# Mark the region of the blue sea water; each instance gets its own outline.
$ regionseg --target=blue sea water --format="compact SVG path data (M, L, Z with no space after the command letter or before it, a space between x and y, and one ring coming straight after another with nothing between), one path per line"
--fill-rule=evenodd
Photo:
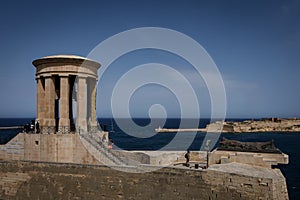
M167 148L166 147L174 138L176 134L172 133L166 133L156 134L154 129L162 125L160 120L153 120L151 124L154 124L151 126L147 126L151 122L150 119L136 119L132 120L140 127L138 129L131 127L126 127L130 132L130 134L126 134L118 125L115 120L109 119L98 119L101 124L106 126L106 128L110 133L110 138L113 140L116 147L121 149L130 150L158 150L165 147L168 150L186 150L185 144L189 142L192 138L192 142L188 149L198 151L199 150L206 133L199 133L195 134L191 133L185 133L185 137L181 139L181 141ZM290 199L293 200L300 199L300 133L283 133L269 132L267 133L252 133L232 134L228 133L222 134L220 138L225 137L229 139L233 139L243 141L268 141L273 139L276 146L283 152L289 155L289 165L280 165L278 166L286 178ZM27 118L17 119L2 119L0 121L0 126L14 126L23 125L30 122L32 119ZM6 143L17 134L21 130L0 130L0 144ZM167 119L164 127L171 128L178 128L181 121L180 119ZM201 119L198 125L199 129L204 127L211 121L208 119ZM127 119L117 119L124 125L129 124ZM133 136L141 134L141 133L150 137L142 138ZM244 119L231 119L235 121L241 121ZM194 121L191 119L187 119L187 121Z

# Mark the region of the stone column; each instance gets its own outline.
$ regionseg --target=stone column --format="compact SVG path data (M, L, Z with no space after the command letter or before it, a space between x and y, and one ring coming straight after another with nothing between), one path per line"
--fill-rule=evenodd
M86 122L87 116L87 89L86 78L84 77L78 77L77 80L77 108L76 125L77 131L87 131L87 120Z
M89 119L91 126L97 126L97 122L96 109L96 103L97 87L97 83L96 79L91 78L90 81L90 103L89 101L90 109L90 117Z
M69 76L69 111L70 127L70 131L75 131L75 124L73 114L73 96L74 88L75 78L76 80L75 76Z
M59 123L59 127L58 132L61 133L68 133L70 132L70 128L69 109L69 86L70 88L69 81L69 77L67 76L60 76L60 111Z
M40 78L37 78L37 101L36 108L37 110L36 119L40 122L38 123L43 124L44 115L45 101L45 96L44 79L42 77L38 77Z
M89 109L88 108L89 114L88 112L89 119L88 117L89 123L89 124L94 132L95 131L97 130L93 130L97 127L96 108L96 89L97 91L96 79L92 78L89 78L89 89L88 93L89 97L88 105Z
M42 125L43 126L48 129L47 132L48 133L55 133L55 98L56 96L55 91L55 87L54 78L50 76L46 77L45 78L45 104L44 121ZM43 132L45 132L44 129Z

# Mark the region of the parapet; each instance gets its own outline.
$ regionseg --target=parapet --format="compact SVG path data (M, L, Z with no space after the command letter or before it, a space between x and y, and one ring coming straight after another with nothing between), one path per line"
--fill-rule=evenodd
M275 165L282 164L288 164L289 160L289 158L287 154L281 153L265 153L247 152L231 151L217 150L213 150L209 155L209 166L213 165L214 164L220 164L233 163L233 162L237 163L246 164L254 166L258 166L263 167L270 168Z

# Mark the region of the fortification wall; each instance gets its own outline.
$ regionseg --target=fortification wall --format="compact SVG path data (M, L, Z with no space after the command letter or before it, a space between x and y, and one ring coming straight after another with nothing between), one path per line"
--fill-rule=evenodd
M6 144L2 145L0 145L0 160L23 160L24 158L24 146L25 134L19 134L12 139Z
M186 152L187 151L122 151L117 150L114 152L120 156L123 156L129 158L138 162L142 164L148 164L160 166L163 165L165 166L170 165L181 163L185 163L186 161L185 157L184 156ZM190 162L203 163L201 164L206 163L207 159L207 153L204 151L191 151L190 154Z
M230 163L228 167L219 167L223 165L205 171L197 170L190 170L179 168L165 168L155 171L147 173L128 173L114 170L106 166L48 163L20 162L13 162L0 162L0 197L4 199L206 199L212 199L270 199L281 200L288 199L285 183L285 180L280 171L264 168L262 172L257 176L252 176L250 172L258 173L261 169L240 164L234 166L235 163ZM227 171L228 169L237 168L242 169L246 166L246 171ZM152 166L147 166L148 170Z
M210 153L209 154L209 166L215 164L222 164L234 162L248 164L248 165L264 167L271 168L273 164L274 165L283 164L288 164L289 162L289 158L287 154L281 153L261 153L249 152L227 151L219 150L215 150Z
M81 140L79 134L30 134L20 133L5 145L0 145L0 160L25 160L32 161L55 162L69 163L92 164L103 164L101 163L111 164L111 162L89 143L85 140ZM119 156L127 158L142 164L161 165L169 165L179 163L184 163L185 161L184 155L187 151L119 151L115 150L114 153ZM191 152L191 162L206 163L206 152L196 151L198 152Z
M29 160L34 161L55 162L70 163L93 164L102 164L89 153L83 145L82 142L77 134L30 134L20 133L14 138L5 145L0 145L0 160Z

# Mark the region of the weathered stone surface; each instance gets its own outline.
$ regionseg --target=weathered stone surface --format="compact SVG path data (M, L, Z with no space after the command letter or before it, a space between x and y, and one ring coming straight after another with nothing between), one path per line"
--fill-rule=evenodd
M200 170L193 170L185 167L167 168L162 169L158 166L149 165L123 166L114 166L114 169L118 168L123 171L140 172L156 170L148 173L127 173L114 170L108 167L102 166L67 164L20 162L11 162L3 161L0 165L0 187L0 198L9 199L103 199L222 199L264 199L287 199L285 180L280 171L275 171L270 168L259 168L252 166L233 163L237 162L271 167L265 163L265 159L272 159L280 163L279 154L258 154L242 152L225 152L215 151L210 156L209 162L216 161L220 157L229 164L214 165L206 171ZM84 145L78 134L19 134L6 145L1 145L0 159L7 160L25 160L67 163L98 164L106 160L97 149ZM160 165L182 162L184 152L127 152L129 159ZM7 178L1 179L1 177L12 177L14 173L26 173L26 179L9 182ZM205 154L192 152L191 160L198 162L205 160ZM17 192L14 188L19 188Z
M233 163L226 166L222 165L217 166L205 171L197 170L190 170L175 168L164 168L157 171L146 173L127 173L115 170L105 166L64 164L46 163L20 162L2 162L0 165L0 171L4 174L26 174L26 181L20 181L17 192L9 193L6 191L13 190L14 186L4 188L0 188L0 197L6 199L201 199L205 200L210 199L268 199L281 200L288 199L285 183L285 180L279 170L275 172L271 169L264 169L263 173L258 174L260 169L249 166Z
M78 82L77 101L77 110L76 123L76 127L77 131L82 131L86 132L87 130L87 85L86 78L82 77L78 77Z
M220 147L219 145L218 150L238 151L247 152L269 153L277 153L281 154L282 152L277 148L276 148L273 139L272 141L262 142L243 142L235 140L230 140L223 137L220 142Z
M71 163L94 164L101 164L101 162L91 155L88 151L83 145L78 134L26 134L20 133L8 143L4 145L0 145L0 160L28 160L35 161L56 162Z
M233 162L263 167L270 168L274 165L283 164L288 164L289 160L289 156L283 153L278 154L270 153L265 153L245 152L233 151L217 150L213 150L209 155L209 165L218 164L232 163Z
M31 177L26 173L18 172L5 172L7 173L0 172L0 188L2 191L2 195L5 196L15 196L18 190L23 183L30 180Z
M110 163L104 155L94 146L77 134L26 134L20 133L8 143L4 145L0 145L0 159L5 160L28 160L54 162L63 162L89 164ZM242 152L234 151L225 151L215 150L209 154L209 165L216 164L221 164L235 162L264 167L271 168L272 165L283 164L288 164L288 155L284 154ZM165 166L182 163L186 163L184 157L185 151L114 151L113 149L115 155L126 158L132 161L135 161L141 164L148 164L161 166ZM191 162L203 165L206 165L207 159L207 152L199 151L192 152L191 153ZM101 137L100 135L92 134L94 136L91 140L98 138L98 143Z

